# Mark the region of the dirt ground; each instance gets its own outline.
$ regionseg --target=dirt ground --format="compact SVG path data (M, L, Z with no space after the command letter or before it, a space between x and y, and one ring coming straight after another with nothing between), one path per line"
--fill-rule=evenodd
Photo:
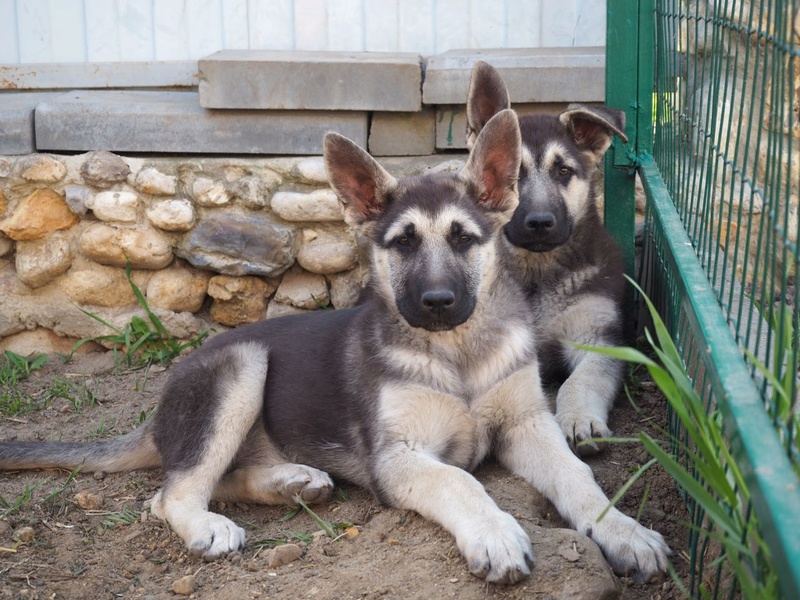
M334 540L318 533L321 527L307 514L289 508L237 504L214 506L247 530L248 542L244 552L210 564L189 555L169 527L143 508L160 486L159 471L101 475L54 471L0 473L0 563L0 598L61 598L175 598L178 591L196 598L430 599L435 598L483 599L556 598L544 579L555 576L537 547L537 536L564 525L551 506L523 482L490 463L479 468L477 475L497 503L516 517L533 538L536 563L532 577L514 586L494 586L469 575L450 535L413 513L380 507L364 490L343 486L330 503L314 508L318 516L334 525L342 536ZM132 372L104 372L113 364L110 353L81 354L66 366L56 355L20 387L37 398L65 388L72 399L53 397L46 408L0 419L0 440L51 439L76 440L97 439L127 432L153 409L168 372L161 368ZM675 569L685 581L686 512L670 477L654 467L620 501L619 508L634 517L640 511L643 495L648 497L638 519L662 533L672 548ZM665 402L648 380L633 383L638 414L623 395L619 400L610 425L617 436L630 437L664 422ZM612 496L648 456L638 444L613 444L588 461L605 493ZM682 598L677 585L668 578L640 585L624 578L616 580L622 598L633 600ZM270 566L270 548L283 541L298 545L303 556L284 566ZM561 561L557 576L569 579L582 568L581 561ZM87 390L94 394L96 402L78 397Z

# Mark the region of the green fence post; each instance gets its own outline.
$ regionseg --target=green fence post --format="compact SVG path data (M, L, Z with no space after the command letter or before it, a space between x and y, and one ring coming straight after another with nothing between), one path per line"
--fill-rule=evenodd
M653 140L652 93L654 81L654 0L614 0L607 2L606 78L606 104L625 111L627 144L617 137L607 153L605 163L605 194L604 217L606 227L623 251L626 274L635 279L635 181L634 174L640 153L651 153ZM628 314L633 314L634 297L632 288L627 298Z

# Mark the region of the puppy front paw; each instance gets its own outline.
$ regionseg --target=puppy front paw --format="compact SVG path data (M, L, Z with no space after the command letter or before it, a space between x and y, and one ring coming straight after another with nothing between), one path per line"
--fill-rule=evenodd
M472 574L491 582L505 584L514 584L529 576L533 565L533 555L530 541L527 535L514 518L507 514L501 512L496 517L483 520L478 526L473 526L463 540L457 540L459 548Z

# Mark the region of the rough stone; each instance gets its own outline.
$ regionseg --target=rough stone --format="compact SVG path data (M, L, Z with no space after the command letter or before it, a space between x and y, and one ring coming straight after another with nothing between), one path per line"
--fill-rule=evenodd
M45 237L32 241L21 241L17 243L15 261L18 279L30 287L37 288L48 283L69 269L72 263L73 255L70 242L67 236L60 232L55 232Z
M209 312L212 319L224 325L232 327L261 320L266 317L266 297L275 290L259 278L253 277L235 277L220 275L211 278L208 285L208 294L215 299Z
M0 232L0 257L3 257L7 255L15 248L14 241L9 238Z
M177 254L198 268L208 268L227 275L258 275L270 277L280 275L294 263L295 242L296 232L294 228L277 223L267 217L259 215L214 214L201 221L187 236L182 245L176 250Z
M420 55L408 53L355 52L318 52L251 50L224 50L199 60L200 80L199 89L200 105L206 108L333 110L353 111L360 110L414 111L420 109L422 76Z
M252 209L263 209L269 205L269 193L260 178L256 176L243 176L231 185L231 192L233 196L241 200L245 207Z
M309 193L281 192L274 194L271 203L272 210L282 218L288 221L312 221L325 222L344 221L343 213L337 195L330 189L320 189Z
M355 241L349 236L330 233L321 233L303 245L297 253L297 263L309 272L321 274L330 274L348 270L353 268L357 262L358 257Z
M132 229L120 228L100 223L95 223L88 226L79 237L79 244L82 251L87 257L101 264L119 267L124 267L129 259L132 267L138 269L160 269L165 267L173 261L173 254L170 242L155 230L148 228L141 228Z
M91 189L85 186L79 185L67 185L65 188L65 198L67 203L70 208L76 215L85 216L88 210L87 205L93 193Z
M16 530L11 538L16 541L24 543L29 543L35 541L35 531L32 527L28 526L23 526Z
M140 192L152 195L175 195L177 188L177 178L162 173L153 167L144 169L137 175L135 185Z
M7 201L3 192L1 188L0 190L0 215L3 215L6 211L8 207Z
M211 273L189 268L177 264L172 267L155 272L149 280L146 289L146 295L149 305L157 308L179 312L185 311L195 313L201 309L208 289Z
M129 165L118 156L105 150L89 153L86 160L81 167L81 175L85 183L93 186L105 189L111 187L113 184L125 181L130 172Z
M46 154L35 154L23 158L18 164L21 178L28 182L50 184L55 183L63 179L67 172L66 166L61 161L54 157Z
M201 206L208 207L221 206L230 203L230 196L223 185L209 178L199 177L192 183L192 194L197 203Z
M123 269L96 265L91 268L70 269L67 274L58 281L58 286L69 299L78 304L106 307L116 307L132 305L137 302Z
M36 329L23 331L0 339L0 351L8 350L24 356L36 353L52 354L56 353L67 355L72 351L79 338L61 336L49 329L42 327L37 327ZM97 352L103 350L101 346L93 342L86 342L77 349L77 353Z
M10 175L12 168L12 162L8 159L0 156L0 177L7 177Z
M298 270L293 270L284 275L276 291L274 301L285 304L290 304L300 309L312 310L323 307L329 304L330 298L325 278L320 275Z
M305 182L311 184L328 184L328 179L323 157L319 156L304 159L298 163L296 168L298 177Z
M148 206L146 210L146 217L153 226L166 231L187 231L192 228L196 217L193 204L189 200L183 199L171 199L169 200L157 201Z
M330 287L331 304L337 309L352 307L357 304L368 277L368 271L366 267L358 264L354 269L340 273L327 276Z
M13 240L31 240L38 239L54 231L70 228L79 222L79 217L71 211L63 196L49 188L42 188L35 191L21 202L9 217L0 222L0 230Z
M135 152L231 154L322 155L322 139L327 131L335 131L353 140L362 147L366 146L368 112L347 111L332 113L328 111L207 111L199 106L197 92L181 92L101 90L81 90L62 95L38 104L36 116L36 142L39 149L62 151L83 151L100 147L115 152Z
M435 154L435 111L431 108L426 108L419 112L389 113L382 112L373 114L370 130L369 141L369 150L371 154L378 156L411 156Z
M138 195L134 192L124 191L105 191L89 197L86 201L86 207L92 210L95 216L102 221L123 222L131 223L136 222L139 203Z
M311 311L308 310L297 308L289 304L280 303L273 300L269 302L266 313L266 318L269 319L292 315L307 313Z

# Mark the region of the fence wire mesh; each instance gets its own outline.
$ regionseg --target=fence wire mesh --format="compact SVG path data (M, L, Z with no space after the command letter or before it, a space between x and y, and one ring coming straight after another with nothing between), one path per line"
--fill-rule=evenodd
M768 543L764 550L756 549L749 574L769 590L768 577L775 577L776 595L800 597L796 573L787 573L786 562L800 560L795 548L785 548L782 532L800 512L800 506L778 508L781 498L773 498L776 488L796 492L800 475L800 408L798 404L798 333L800 329L800 292L796 283L798 259L798 194L800 186L800 10L793 0L655 0L655 72L652 93L654 131L651 166L640 169L647 193L646 237L642 279L680 348L687 369L710 414L729 401L725 378L726 360L717 347L724 342L709 336L697 322L705 320L695 301L687 301L695 293L667 219L657 211L661 187L681 230L679 244L690 245L702 270L703 286L708 287L746 368L772 428L748 431L741 419L726 420L726 436L736 444L756 446L768 438L789 459L789 479L768 490L752 489L755 501L743 492L744 516ZM713 538L724 533L715 531L701 508L687 497L692 524L689 553L693 575L692 597L736 597L742 592L720 558L723 549ZM680 442L682 431L673 418L674 453L690 468L692 447ZM744 465L744 470L758 474L770 469L768 462ZM758 462L749 450L744 452L745 462ZM780 556L773 573L769 556ZM653 13L645 11L640 18L653 20ZM649 42L645 37L638 40L640 46Z

